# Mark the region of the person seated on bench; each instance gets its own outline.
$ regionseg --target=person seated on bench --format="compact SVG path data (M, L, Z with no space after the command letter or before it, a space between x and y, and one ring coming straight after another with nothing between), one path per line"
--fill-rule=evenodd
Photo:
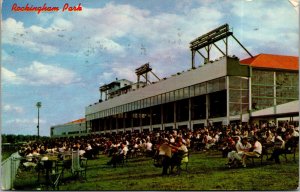
M149 137L149 139L148 139L147 137L147 140L145 144L146 150L146 156L151 157L153 156L153 152L152 147L153 145Z
M175 143L177 145L170 145L172 149L173 154L171 158L171 173L173 173L173 170L176 165L180 170L181 163L184 162L188 162L188 150L186 146L183 142L181 137L177 137ZM179 171L178 169L177 171Z
M233 150L235 150L236 141L234 141L234 139L232 137L228 136L229 137L225 137L223 142L222 145L221 149L222 153L222 157L225 158L227 157L229 152Z
M205 130L203 139L202 143L204 143L205 147L205 149L211 149L209 148L215 144L215 141L209 133L210 132L206 131Z
M262 144L258 141L258 137L257 136L253 136L253 140L252 143L253 141L252 148L248 151L250 152L244 152L242 159L242 163L243 167L246 167L246 161L247 157L260 157L260 156L262 153Z
M233 166L237 166L238 163L241 163L242 157L243 156L245 152L247 152L251 149L252 145L248 142L248 138L246 137L242 138L241 142L240 139L240 137L234 137L239 139L238 140L236 146L236 151L232 151L228 153L228 163L226 165L230 166L229 167Z
M274 136L273 134L270 130L266 130L263 136L262 146L263 144L265 148L269 148L274 146Z
M275 133L274 142L274 149L270 158L266 159L269 161L271 161L275 160L276 165L277 164L280 164L279 156L285 152L285 142L280 135L281 134L280 130Z
M289 132L292 138L293 137L299 137L299 132L297 131L296 130L293 125L290 125L289 128Z
M114 148L114 152L113 152L111 160L106 164L110 165L112 164L115 169L116 165L117 164L121 164L124 159L124 157L125 159L128 151L128 149L125 143L122 143L118 148Z

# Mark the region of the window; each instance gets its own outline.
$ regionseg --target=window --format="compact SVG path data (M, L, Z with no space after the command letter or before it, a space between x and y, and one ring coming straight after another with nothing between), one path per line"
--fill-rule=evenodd
M162 103L165 103L166 101L166 94L165 93L161 95Z
M207 84L205 83L201 83L200 86L200 94L202 95L208 93L207 90Z
M170 102L170 92L169 92L165 94L165 100L166 104L168 102Z
M174 91L171 91L170 94L170 101L174 101Z
M193 85L189 87L189 89L190 97L194 97L195 95L195 86Z
M157 105L157 96L155 96L151 97L152 104L151 102L152 105L150 106Z
M189 98L189 87L187 87L183 89L183 98Z
M157 104L162 104L162 95L158 95L157 98Z
M196 96L201 94L200 89L200 84L196 84L194 87L195 91L194 89L195 96Z

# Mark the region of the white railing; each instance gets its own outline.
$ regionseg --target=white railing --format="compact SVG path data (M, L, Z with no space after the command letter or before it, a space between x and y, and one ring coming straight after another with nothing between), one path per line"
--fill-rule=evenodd
M20 156L17 151L16 153L12 154L11 156L1 163L1 190L8 190L13 189L13 184L15 180L18 168L20 164Z

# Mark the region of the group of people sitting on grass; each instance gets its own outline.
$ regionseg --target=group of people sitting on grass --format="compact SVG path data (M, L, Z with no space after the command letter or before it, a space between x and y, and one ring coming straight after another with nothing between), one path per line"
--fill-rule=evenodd
M262 152L263 148L275 148L269 160L275 160L276 163L279 163L279 155L290 149L291 143L299 137L299 128L291 125L288 122L281 126L276 126L272 123L257 125L253 124L233 125L219 127L215 127L210 125L192 131L187 129L179 130L162 130L150 132L138 132L111 134L91 134L87 136L80 136L65 138L52 138L30 142L22 147L19 151L20 155L28 158L42 154L51 153L58 153L70 152L73 150L79 150L80 155L93 160L101 152L112 159L107 163L114 166L128 158L133 158L142 155L153 157L163 156L162 160L163 174L166 174L166 170L174 164L173 162L179 162L177 156L183 159L188 150L202 150L204 151L213 149L222 151L222 157L228 157L228 165L231 166L239 163L246 167L246 157L259 156Z

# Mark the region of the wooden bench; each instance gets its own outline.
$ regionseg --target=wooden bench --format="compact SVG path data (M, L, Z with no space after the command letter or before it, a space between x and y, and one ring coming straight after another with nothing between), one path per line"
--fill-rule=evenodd
M296 161L296 153L298 149L299 139L299 137L294 137L290 139L291 140L287 142L286 145L285 152L282 154L280 155L283 155L285 158L286 162L288 162L287 155L291 154L292 156L293 154L293 159L295 163Z

